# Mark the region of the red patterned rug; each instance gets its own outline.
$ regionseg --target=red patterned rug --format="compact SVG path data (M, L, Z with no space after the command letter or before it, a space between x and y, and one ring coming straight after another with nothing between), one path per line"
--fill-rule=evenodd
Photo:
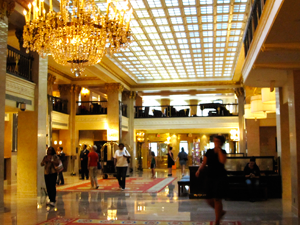
M161 191L168 185L173 182L176 178L172 177L168 177L170 178L158 178L154 179L140 178L126 178L126 187L124 192L143 193L157 193ZM90 181L84 181L76 184L68 185L61 186L57 187L57 191L78 191L82 192L83 191L104 192L119 191L119 187L117 179L98 179L99 189L92 189L91 186Z
M196 222L174 221L131 221L133 220L125 221L111 220L89 219L73 219L59 218L55 218L38 224L39 225L95 225L99 224L106 225L214 225L214 221L204 222ZM235 221L223 221L222 220L221 225L241 225L241 222Z

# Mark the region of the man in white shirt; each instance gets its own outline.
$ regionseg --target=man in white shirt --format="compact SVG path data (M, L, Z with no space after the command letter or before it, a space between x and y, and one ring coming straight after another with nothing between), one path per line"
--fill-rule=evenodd
M114 155L114 161L117 171L117 177L119 184L121 190L125 190L125 182L128 165L128 159L130 158L130 154L129 153L126 149L123 143L120 143L119 146L119 150L116 151Z

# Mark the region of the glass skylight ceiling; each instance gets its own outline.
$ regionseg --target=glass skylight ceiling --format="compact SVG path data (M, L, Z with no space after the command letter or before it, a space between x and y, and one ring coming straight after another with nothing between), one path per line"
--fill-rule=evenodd
M231 80L235 69L236 63L242 43L242 39L249 12L250 4L250 0L131 0L130 3L134 10L131 24L134 40L129 49L117 53L112 57L112 61L120 67L133 79L138 82L147 82L151 81L162 82L162 80L183 80L187 81L191 80ZM106 11L106 3L96 3L102 11Z

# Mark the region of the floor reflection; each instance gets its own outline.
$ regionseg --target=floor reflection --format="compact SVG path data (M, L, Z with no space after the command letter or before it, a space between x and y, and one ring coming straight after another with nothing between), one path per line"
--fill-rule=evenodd
M10 187L9 194L5 196L6 211L0 214L0 224L11 225L33 225L54 218L76 218L89 219L112 220L129 220L138 221L142 220L163 221L210 221L214 220L214 212L206 204L204 200L189 200L188 196L178 197L177 188L177 180L165 186L165 189L158 193L125 193L120 191L116 192L58 192L57 197L57 203L55 208L46 207L46 198L34 199L21 199L16 197L16 187ZM290 210L286 210L286 205L291 204L277 199L270 199L266 201L252 203L239 201L224 201L224 207L228 212L225 219L232 221L241 221L243 225L294 225L298 224L299 220L291 214ZM151 176L150 172L144 172L142 176L147 180ZM165 177L165 172L158 172L157 177Z

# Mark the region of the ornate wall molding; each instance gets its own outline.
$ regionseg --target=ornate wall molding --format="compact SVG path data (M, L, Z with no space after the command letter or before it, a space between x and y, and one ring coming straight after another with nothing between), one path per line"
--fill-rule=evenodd
M124 86L118 83L105 83L105 90L108 92L113 92L117 91L122 92L124 90Z
M51 115L52 121L52 128L63 129L69 129L69 114L59 113L61 112L52 111Z
M107 115L77 115L75 121L78 122L107 122Z
M173 118L160 118L138 119L134 119L134 128L139 130L142 129L146 130L157 129L194 129L217 128L239 128L239 116L230 116L228 117L195 117Z
M12 75L6 74L6 92L15 93L20 95L25 96L32 98L34 98L35 88L35 84L31 82L25 80Z

